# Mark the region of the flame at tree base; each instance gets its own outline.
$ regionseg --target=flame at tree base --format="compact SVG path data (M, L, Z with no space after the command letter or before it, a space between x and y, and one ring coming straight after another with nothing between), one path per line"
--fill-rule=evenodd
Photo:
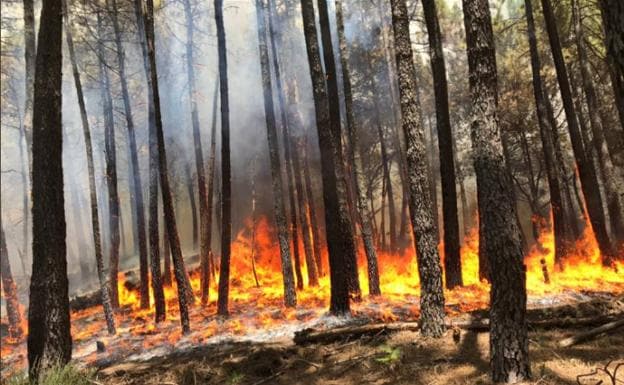
M129 348L132 340L143 350L165 345L172 346L182 343L197 344L220 335L245 335L279 329L295 330L323 317L327 310L330 296L330 284L328 275L320 277L318 287L307 287L307 269L302 265L302 271L306 285L305 289L297 292L297 308L284 308L283 303L283 289L279 252L274 231L263 217L256 224L254 252L256 271L260 287L256 287L251 260L251 221L238 234L232 245L230 296L231 317L227 320L216 317L217 284L211 281L210 304L202 307L198 301L191 309L191 336L182 336L179 324L179 311L175 284L164 289L167 306L167 320L157 325L153 322L154 309L140 309L139 293L126 288L124 275L120 273L119 286L121 310L116 314L118 336L107 337L101 306L72 313L72 334L74 341L74 356L87 363L96 359L94 339L105 341L117 350ZM584 234L573 246L563 262L561 269L556 271L554 261L554 236L546 230L540 237L538 246L533 247L525 259L527 274L527 291L530 299L570 292L587 291L617 293L624 293L624 273L624 264L621 258L612 269L604 267L590 226L586 226ZM364 299L352 303L353 314L383 321L418 318L419 310L419 276L414 252L411 248L400 254L378 252L382 296L368 297L365 255L359 255L359 275ZM448 315L489 307L489 283L479 280L478 255L478 229L474 228L465 238L461 250L463 286L445 292ZM1 354L4 360L11 359L17 368L25 366L25 341L11 341L3 337ZM191 276L191 284L198 297L200 292L199 272L193 272ZM543 265L547 269L550 283L545 283Z

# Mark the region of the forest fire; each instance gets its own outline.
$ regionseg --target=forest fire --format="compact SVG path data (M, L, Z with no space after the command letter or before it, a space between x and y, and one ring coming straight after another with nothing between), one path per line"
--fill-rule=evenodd
M296 309L283 308L283 293L278 251L273 230L266 218L257 221L254 250L257 287L252 268L251 225L239 232L233 246L231 293L231 317L226 320L215 316L217 295L215 282L211 282L210 305L203 307L197 302L191 309L191 335L183 336L178 326L177 290L174 285L165 288L167 307L167 321L157 325L153 321L153 307L146 310L140 309L139 291L127 289L125 274L120 274L119 287L121 306L115 317L119 326L117 336L107 336L100 306L72 312L72 332L76 359L85 363L142 353L152 350L158 355L158 348L172 349L216 339L233 338L259 340L288 336L298 329L326 322L341 322L325 317L330 290L328 274L320 278L318 287L307 287L297 293L298 304ZM600 255L589 226L570 254L559 271L554 268L553 238L551 232L544 232L540 238L541 251L535 246L526 258L529 306L537 307L536 300L555 297L570 292L595 292L620 293L624 291L624 276L616 271L624 270L624 266L620 261L615 269L605 268L600 261ZM414 320L418 315L419 280L415 257L410 248L402 254L379 253L382 297L367 297L367 275L365 269L364 256L360 255L360 279L363 295L362 301L352 303L353 316L381 321ZM487 308L489 301L489 284L478 279L478 232L475 227L465 238L461 252L464 287L445 291L447 314L453 316L473 310ZM16 341L2 337L3 372L25 367L25 340ZM191 283L196 295L200 292L199 272L195 271L191 276ZM96 340L106 345L106 352L96 352ZM549 283L545 283L542 259L548 271ZM302 265L304 278L307 273Z

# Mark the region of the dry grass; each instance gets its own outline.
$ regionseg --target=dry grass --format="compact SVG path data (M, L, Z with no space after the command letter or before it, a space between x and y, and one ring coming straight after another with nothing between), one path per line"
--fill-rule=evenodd
M287 341L271 344L232 344L203 347L190 352L157 359L141 364L130 363L120 364L100 371L97 382L113 385L197 385L201 384L222 385L232 384L249 385L272 384L330 385L383 384L438 385L489 384L488 369L488 333L462 333L460 342L455 343L450 332L439 340L421 338L418 333L402 332L387 337L381 336L326 345L296 346ZM604 367L610 360L624 362L624 330L571 348L559 348L557 341L579 331L538 331L530 333L530 351L532 363L533 380L525 384L556 385L578 385L577 376ZM581 380L580 385L596 385L602 379L602 385L612 385L604 375ZM618 385L624 384L624 367L618 375Z

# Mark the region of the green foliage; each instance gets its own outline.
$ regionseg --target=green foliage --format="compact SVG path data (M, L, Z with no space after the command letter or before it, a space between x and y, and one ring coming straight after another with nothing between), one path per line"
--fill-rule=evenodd
M231 384L237 384L241 382L244 379L245 375L239 372L235 371L233 371L230 375L228 379L228 383Z
M388 364L392 364L400 360L401 356L401 349L398 347L382 346L382 348L381 348L384 353L384 355L380 357L376 358L376 361L381 363Z
M70 363L69 365L63 366L56 366L47 370L43 375L38 385L91 385L90 379L93 378L93 370L88 370L80 369ZM6 385L30 385L28 377L26 373L21 373L23 374L15 375L7 380Z

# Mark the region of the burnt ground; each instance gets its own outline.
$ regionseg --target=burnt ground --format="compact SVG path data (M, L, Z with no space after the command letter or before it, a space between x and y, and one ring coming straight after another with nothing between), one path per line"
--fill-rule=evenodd
M338 342L323 344L296 345L291 338L284 337L269 343L224 341L141 361L115 363L99 370L96 381L100 384L121 385L258 385L265 384L288 385L292 384L311 385L401 384L426 385L489 384L489 333L468 331L455 329L449 331L440 339L423 338L418 332L402 331L392 334L380 334L354 338L348 334ZM533 322L552 320L565 321L566 327L556 329L530 328L530 355L532 363L533 380L525 384L558 385L624 385L624 327L584 343L565 348L559 346L559 341L587 330L590 326L579 326L574 320L599 315L608 315L616 319L624 318L624 297L615 297L555 307L528 310L528 319ZM611 362L608 368L612 373L618 363L622 363L615 384L601 371ZM481 319L488 314L482 310L469 313L471 319ZM577 379L577 376L591 373L598 370L598 374Z
M298 346L287 340L267 344L233 343L208 346L139 363L121 363L101 370L97 376L97 383L115 385L161 385L238 384L242 385L283 384L320 385L391 384L430 385L488 384L488 333L462 332L458 342L450 330L439 340L421 337L417 332L402 331L388 336L363 337L352 341L342 341L325 345ZM582 378L577 382L577 375L587 374L612 362L609 368L612 372L618 362L624 363L624 327L619 330L586 343L566 348L558 347L558 340L582 331L577 329L531 331L530 336L530 353L532 364L533 380L525 384L566 384L597 385L601 379L603 385L612 385L612 381L600 374ZM624 367L619 370L617 384L624 384Z

